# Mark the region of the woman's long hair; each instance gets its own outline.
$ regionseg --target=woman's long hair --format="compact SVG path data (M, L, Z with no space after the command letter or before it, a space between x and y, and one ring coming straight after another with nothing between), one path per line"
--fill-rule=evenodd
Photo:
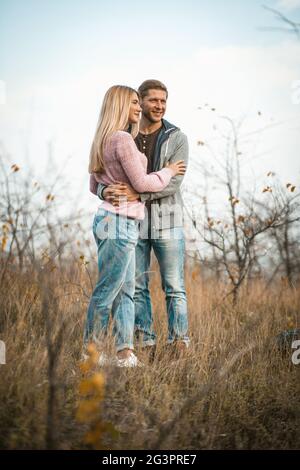
M91 148L89 162L89 173L101 173L104 168L104 160L103 155L104 147L110 135L117 130L127 131L129 125L128 123L130 107L133 94L137 94L139 96L138 92L132 88L120 85L110 87L104 97L100 113L94 138ZM134 139L138 133L138 124L132 124L130 127L130 132Z

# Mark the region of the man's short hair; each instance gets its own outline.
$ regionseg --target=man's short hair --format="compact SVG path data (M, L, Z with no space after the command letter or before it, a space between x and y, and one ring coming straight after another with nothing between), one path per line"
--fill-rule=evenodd
M158 89L163 91L166 92L166 97L168 97L168 92L167 88L161 81L153 79L151 79L144 81L140 86L138 90L138 91L142 99L145 97L150 89Z

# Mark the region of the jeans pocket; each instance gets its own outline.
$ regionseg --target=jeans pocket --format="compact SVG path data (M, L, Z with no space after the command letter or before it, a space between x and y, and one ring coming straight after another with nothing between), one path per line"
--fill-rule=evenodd
M93 233L96 240L102 240L108 238L116 238L116 227L115 218L112 213L106 212L100 215L96 214L94 218L93 227Z
M136 220L123 217L121 219L121 216L119 220L118 233L118 237L119 239L127 241L128 243L132 243L136 245L138 238L138 224Z

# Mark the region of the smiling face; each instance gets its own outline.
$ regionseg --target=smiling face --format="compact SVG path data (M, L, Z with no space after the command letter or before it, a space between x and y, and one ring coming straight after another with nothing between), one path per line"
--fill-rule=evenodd
M164 115L166 111L167 94L165 91L158 89L149 89L146 95L142 100L141 104L143 115L150 123L156 123L160 122Z
M129 124L134 124L138 123L140 118L140 114L142 109L139 102L139 98L137 94L135 93L133 93L130 106L129 112L129 116L128 120Z

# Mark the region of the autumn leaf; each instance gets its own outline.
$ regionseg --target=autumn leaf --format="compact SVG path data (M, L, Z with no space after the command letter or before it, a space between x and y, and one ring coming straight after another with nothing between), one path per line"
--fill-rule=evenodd
M296 188L297 187L291 184L292 183L287 183L286 186L286 188L290 190L290 192L294 192Z
M268 186L266 187L262 190L263 193L268 192L272 192L272 188Z
M210 218L209 217L207 218L208 224L209 227L213 227L214 223L214 221Z
M16 172L20 170L20 167L18 165L14 164L11 166L11 170L12 168L13 172Z
M104 393L104 389L105 381L104 377L101 373L97 372L99 373L95 373L92 377L81 381L79 387L79 393L84 396L85 396L94 392L97 396L99 399L99 397L103 397Z
M98 398L93 400L85 400L79 403L78 409L76 415L77 420L80 422L90 422L91 418L99 411L99 402Z

